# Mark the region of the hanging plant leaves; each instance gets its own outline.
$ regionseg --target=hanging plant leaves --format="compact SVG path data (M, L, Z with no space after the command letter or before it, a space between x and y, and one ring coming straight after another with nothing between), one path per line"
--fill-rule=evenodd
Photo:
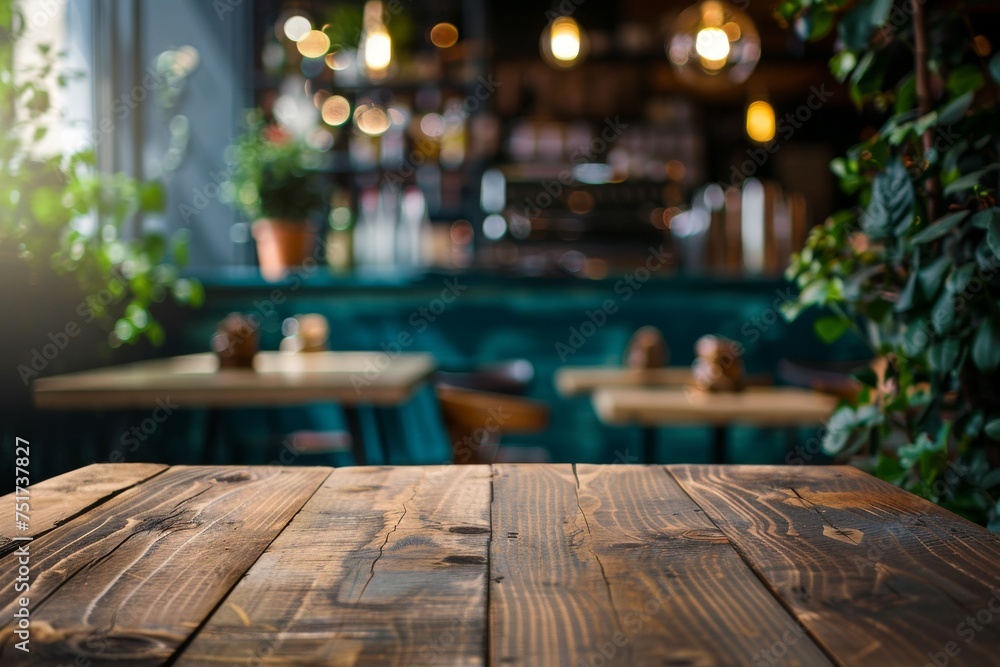
M968 215L968 211L960 211L943 216L928 227L919 232L912 237L912 242L920 244L930 242L940 238L946 234Z
M923 295L928 299L935 297L943 286L945 277L952 264L951 258L947 256L942 256L927 266L920 269L918 273L921 290Z
M993 318L988 318L978 329L973 343L972 352L973 363L981 370L988 373L994 372L1000 364L1000 346L996 343L1000 335L1000 328L996 324Z
M862 228L873 240L882 240L889 236L895 226L912 221L914 208L914 187L900 159L894 159L874 179L871 194L871 200L862 219Z
M843 318L834 316L826 316L817 320L814 326L815 331L821 340L827 344L832 344L841 338L847 331L849 327L848 321Z
M960 121L973 102L974 94L972 91L961 94L942 108L938 114L938 124L942 126L948 126Z

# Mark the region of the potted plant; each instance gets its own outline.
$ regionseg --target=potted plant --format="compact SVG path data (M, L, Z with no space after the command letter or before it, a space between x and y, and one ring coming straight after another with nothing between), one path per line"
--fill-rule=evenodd
M180 304L200 306L204 296L200 282L181 276L179 269L187 261L187 235L181 232L172 236L146 228L143 216L165 210L165 194L160 181L141 182L123 173L109 174L98 169L94 151L86 148L59 154L46 145L45 138L64 121L51 107L50 86L64 86L73 74L59 71L56 54L47 45L39 45L40 57L29 67L15 63L15 46L28 26L16 2L0 0L0 256L16 257L34 271L49 271L70 276L86 298L79 311L87 321L98 320L107 326L111 348L146 339L156 346L163 343L165 331L150 311L156 303L171 297ZM39 373L22 365L19 369L25 382Z
M1000 166L1000 54L993 54L989 38L977 33L974 3L928 3L923 0L864 0L817 3L810 0L784 0L777 9L778 17L812 40L836 30L838 38L831 68L859 108L869 104L888 117L879 131L830 164L845 191L857 196L857 207L836 214L811 232L805 247L793 260L788 272L802 290L786 314L791 317L814 305L830 312L815 323L820 336L830 342L851 329L867 340L880 363L857 374L866 387L855 403L839 407L827 427L824 445L829 454L867 453L875 474L992 528L1000 530L1000 372L1000 211L995 200Z
M278 280L290 269L301 265L314 252L316 233L310 218L320 212L325 203L321 174L314 170L319 161L319 154L280 126L266 123L261 112L257 110L248 115L248 128L231 149L231 198L253 221L252 233L256 241L261 274L268 280Z

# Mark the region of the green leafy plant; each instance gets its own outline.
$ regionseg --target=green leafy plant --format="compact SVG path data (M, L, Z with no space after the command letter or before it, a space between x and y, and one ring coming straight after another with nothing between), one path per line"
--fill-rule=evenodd
M322 175L315 170L321 162L321 154L279 126L266 123L260 109L248 114L247 128L230 149L228 157L232 173L230 196L243 211L254 220L265 218L306 222L310 216L321 210L325 203L325 191Z
M857 197L857 207L835 214L811 233L804 249L794 257L787 275L800 286L799 300L788 309L789 318L814 305L831 313L817 320L816 333L829 342L852 330L864 338L880 362L857 375L865 387L855 403L841 406L829 423L824 447L832 454L871 453L875 474L972 519L1000 529L997 499L1000 483L1000 217L995 197L1000 171L1000 54L990 54L990 40L976 33L971 15L977 3L934 3L923 0L785 0L775 12L807 39L822 39L836 29L837 51L829 66L859 108L868 105L888 116L882 128L830 164L844 191Z
M47 45L39 46L38 67L19 66L15 59L15 45L24 33L25 22L12 0L0 0L0 250L29 263L35 270L46 268L72 276L85 296L108 292L114 299L87 298L89 309L110 328L109 343L115 347L145 338L157 345L163 343L164 330L149 312L153 304L170 297L182 304L199 305L203 297L200 283L180 276L178 267L186 262L186 237L180 234L171 238L141 228L141 214L163 212L165 200L162 184L155 182L142 183L126 175L100 172L92 150L82 150L65 154L44 154L44 139L62 119L52 112L48 85L65 86L70 75L58 73L57 56Z

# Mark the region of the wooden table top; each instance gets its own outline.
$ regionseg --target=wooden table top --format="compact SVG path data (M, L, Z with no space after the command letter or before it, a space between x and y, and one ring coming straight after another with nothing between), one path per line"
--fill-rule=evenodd
M561 395L566 397L590 393L597 389L606 387L678 386L692 384L695 380L690 366L678 366L644 370L610 366L560 367L555 374L555 382L557 390Z
M149 409L166 397L183 407L246 407L301 404L316 401L334 401L346 404L368 403L380 405L397 405L406 401L437 367L432 356L425 354L402 354L392 359L383 353L363 352L328 352L310 353L260 352L255 356L254 369L219 369L216 355L208 353L145 361L38 379L33 385L35 405L41 409Z
M609 424L659 426L708 424L721 426L735 424L762 426L819 425L831 416L838 402L838 398L810 390L791 387L751 387L742 392L706 392L687 387L677 388L634 388L624 387L599 389L593 393L594 407L601 420Z
M509 665L774 665L876 667L933 664L995 666L1000 647L1000 538L953 514L850 467L512 465L375 468L176 467L103 463L31 487L30 556L30 655L16 650L12 633L21 542L12 542L10 521L0 525L0 624L0 663L159 665ZM0 503L13 509L12 495Z

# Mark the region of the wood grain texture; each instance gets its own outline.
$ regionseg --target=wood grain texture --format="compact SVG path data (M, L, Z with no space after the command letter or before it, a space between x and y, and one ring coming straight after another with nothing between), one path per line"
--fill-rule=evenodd
M633 369L625 367L601 366L582 366L578 367L562 367L555 372L555 384L558 392L565 397L588 394L602 388L663 388L689 386L694 386L694 375L690 366L674 366L652 369ZM746 375L744 379L747 386L769 386L774 384L773 377L767 374Z
M329 475L329 469L260 467L244 468L176 467L125 492L30 543L31 561L31 654L14 650L10 624L0 631L0 664L51 664L86 659L98 664L135 665L163 664L192 633ZM0 619L11 620L18 595L10 585L0 589ZM15 553L0 561L0 581L14 582L19 564Z
M492 664L500 665L747 665L754 656L790 631L794 640L784 657L786 665L826 665L830 664L810 640L796 633L798 626L740 558L728 541L661 467L629 466L578 466L575 471L571 466L500 466L495 476L490 611Z
M29 531L16 531L9 521L0 524L0 557L18 547L11 539L17 537L39 537L70 519L107 500L116 494L160 473L167 469L167 465L140 463L122 463L118 464L94 464L31 485L28 489L28 500L30 504ZM13 509L15 505L15 493L0 497L0 507Z
M608 387L680 386L694 383L693 373L690 367L682 366L643 370L606 366L596 366L592 367L562 367L555 372L555 384L559 393L566 397L591 393L597 389Z
M487 466L415 468L351 468L337 470L235 588L178 661L178 665L248 664L279 665L370 665L374 667L413 665L480 665L484 663L491 476Z
M436 364L429 354L402 354L386 363L387 355L373 352L324 352L301 354L278 352L261 352L254 358L255 369L218 369L218 359L211 353L152 360L39 379L33 385L35 406L41 409L148 409L167 399L185 408L293 405L316 401L334 401L346 404L398 405L408 400L435 370Z
M706 392L688 388L670 389L616 388L600 389L594 393L593 402L600 419L608 424L638 424L650 426L692 425L702 424L721 425L740 424L766 426L817 425L831 417L838 399L811 390L786 387L753 387L743 392Z
M780 467L670 466L671 473L735 545L759 575L821 645L843 665L851 667L936 664L980 666L997 664L1000 646L1000 537L895 487L849 467Z

